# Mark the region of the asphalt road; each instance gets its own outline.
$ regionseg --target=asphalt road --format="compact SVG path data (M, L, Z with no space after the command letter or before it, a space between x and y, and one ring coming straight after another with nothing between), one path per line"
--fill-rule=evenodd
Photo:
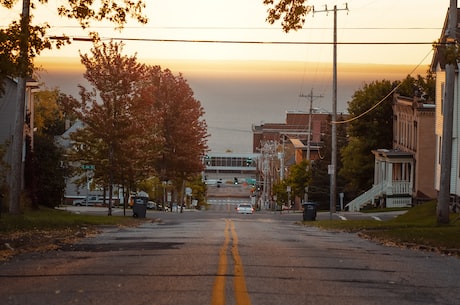
M100 304L135 305L139 304L178 305L231 305L260 305L351 304L356 305L383 304L387 305L460 304L460 259L432 253L382 246L347 233L332 233L296 224L300 215L291 213L277 214L263 212L250 215L237 215L233 209L216 211L175 213L148 212L148 221L135 228L105 228L103 233L60 251L22 255L0 265L0 304L25 304L29 305Z

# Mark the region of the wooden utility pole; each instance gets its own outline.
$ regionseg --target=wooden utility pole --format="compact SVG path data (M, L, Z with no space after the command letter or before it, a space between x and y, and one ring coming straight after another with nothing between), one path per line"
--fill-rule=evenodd
M441 149L441 161L440 184L440 188L438 196L437 213L437 222L440 224L449 224L449 218L450 191L451 181L452 151L453 124L453 120L455 81L455 72L457 64L456 62L447 62L445 69L446 82L445 87L445 94L443 102L443 125ZM446 34L446 49L452 46L455 47L456 43L457 15L457 0L450 0L450 4L448 16L448 26Z
M20 214L20 195L22 190L23 172L24 129L25 115L26 84L28 75L28 61L29 44L30 0L23 0L23 4L21 20L20 48L19 65L19 75L17 89L17 95L15 111L14 131L11 149L11 173L9 182L10 186L8 199L9 201L9 214Z
M340 9L339 10L335 4L333 9L334 15L334 20L333 43L333 90L332 111L331 124L332 122L331 131L331 163L328 171L330 175L330 219L332 219L332 213L335 213L336 209L337 194L336 190L337 186L337 130L336 122L337 118L337 11L348 11L348 4L345 4L344 8ZM328 13L327 5L324 10L319 11L315 11L313 6L313 13L320 12L324 12Z
M312 119L313 103L314 99L323 97L323 95L313 95L313 89L311 89L310 94L307 95L301 94L298 96L301 97L309 98L310 103L309 110L308 130L307 141L307 157L306 155L307 160L310 160L311 143L312 125Z

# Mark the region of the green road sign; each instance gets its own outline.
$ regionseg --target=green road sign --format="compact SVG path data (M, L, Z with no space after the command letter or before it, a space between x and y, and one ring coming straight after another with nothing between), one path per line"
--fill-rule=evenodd
M93 165L82 165L82 169L87 170L94 170L95 168L95 166Z

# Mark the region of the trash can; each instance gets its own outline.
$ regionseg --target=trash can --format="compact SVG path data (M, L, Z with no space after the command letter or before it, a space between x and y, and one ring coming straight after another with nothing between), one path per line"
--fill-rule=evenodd
M146 217L147 203L148 198L140 197L136 197L134 198L133 211L133 217L136 218L144 218Z
M303 207L303 220L306 221L314 221L316 220L317 212L317 207L316 203L312 202L307 202L302 205Z

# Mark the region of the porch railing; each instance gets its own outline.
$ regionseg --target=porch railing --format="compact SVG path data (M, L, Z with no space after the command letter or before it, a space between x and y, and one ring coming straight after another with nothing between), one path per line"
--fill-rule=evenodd
M410 195L411 193L411 185L409 181L393 181L391 186L387 192L386 194L389 195L395 195L393 194L400 195Z
M374 202L375 198L385 195L389 196L401 195L405 195L402 197L392 197L386 199L386 207L396 207L411 206L411 199L410 195L412 194L411 185L410 181L393 181L390 185L385 186L386 183L375 184L372 188L348 203L346 206L349 211L358 211L366 204L370 202Z
M382 192L382 185L380 184L376 184L378 185L375 185L369 190L357 197L353 200L349 202L346 206L346 208L347 206L349 211L359 211L363 205L369 202L374 202L375 197Z

